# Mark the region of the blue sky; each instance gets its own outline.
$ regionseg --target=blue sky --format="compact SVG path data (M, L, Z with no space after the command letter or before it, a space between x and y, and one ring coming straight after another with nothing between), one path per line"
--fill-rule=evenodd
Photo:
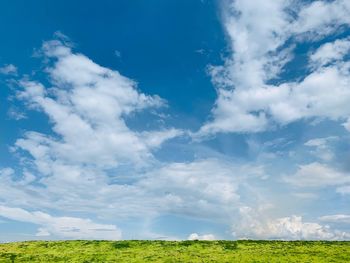
M82 1L49 3L45 1L0 3L0 32L2 36L0 58L0 241L47 239L311 239L350 240L350 59L350 4L345 0L323 1L246 1L241 0L213 1L206 0L182 1L105 1Z

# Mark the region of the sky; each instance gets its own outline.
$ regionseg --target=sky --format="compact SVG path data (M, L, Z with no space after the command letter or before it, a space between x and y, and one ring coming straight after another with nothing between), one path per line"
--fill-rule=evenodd
M69 1L26 1L14 0L0 2L0 114L0 242L27 240L94 239L117 240L121 239L202 240L225 239L350 240L350 2L346 0L303 1L299 0L229 0Z

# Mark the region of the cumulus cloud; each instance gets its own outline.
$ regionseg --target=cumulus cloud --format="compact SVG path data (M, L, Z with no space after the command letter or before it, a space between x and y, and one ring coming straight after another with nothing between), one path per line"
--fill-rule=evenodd
M23 137L18 139L12 149L21 159L22 169L5 169L1 171L0 181L2 185L0 192L4 206L13 207L21 207L40 227L39 235L55 235L63 238L73 234L69 231L63 235L58 224L60 220L74 224L84 223L95 229L92 225L97 223L71 218L49 216L27 211L39 210L43 211L58 210L65 215L74 212L103 216L106 220L132 218L153 218L165 213L204 219L231 218L236 212L240 199L237 187L248 177L260 178L263 172L263 166L243 165L222 160L206 158L174 163L161 163L154 158L153 152L160 148L164 141L187 134L179 129L161 127L156 130L135 131L127 125L126 118L132 118L138 111L161 107L165 102L161 98L144 94L139 91L135 82L121 75L117 72L98 65L84 55L73 52L71 47L59 40L44 42L42 49L49 81L46 85L40 82L26 78L19 81L21 88L16 95L30 108L44 113L49 117L53 132L49 134L32 131L25 132ZM81 237L94 235L84 228L77 231ZM45 222L40 217L48 218Z
M350 12L350 3L346 0L336 0L332 1L312 1L309 5L305 6L301 5L300 11L298 15L298 20L294 22L293 31L300 34L304 34L303 37L309 37L318 38L323 37L333 32L341 26L350 24L350 20L348 15Z
M134 112L151 107L160 107L165 102L157 96L149 96L139 92L134 81L122 76L118 72L100 66L81 54L74 54L70 48L59 41L44 42L43 51L46 57L53 60L53 64L47 68L53 86L49 90L40 83L33 81L24 80L20 82L23 90L18 93L18 97L26 102L32 107L41 111L48 115L53 124L53 129L58 137L51 137L28 132L24 138L17 141L17 146L31 153L38 148L45 148L45 158L62 160L104 167L114 167L120 164L130 163L139 164L144 163L152 157L151 149L158 146L164 141L182 134L174 129L158 131L153 135L151 130L147 132L147 138L129 129L125 122L124 117Z
M12 64L7 64L9 65L5 65L2 67L0 67L0 74L9 75L16 75L17 73L17 67Z
M350 234L346 232L342 232L337 230L333 230L328 226L313 222L304 222L301 216L293 216L274 219L267 218L255 211L249 207L243 207L240 209L241 219L240 224L234 227L234 236L237 238L267 239L297 240L342 240L350 238Z
M36 236L44 237L49 236L70 239L99 239L116 240L121 239L121 231L114 225L98 224L89 219L85 219L74 217L54 217L46 213L38 211L30 212L20 208L15 208L4 206L0 206L0 216L13 220L35 224L40 226L37 231Z
M347 38L343 39L338 39L333 42L324 44L313 53L310 57L311 65L314 65L314 67L321 67L331 63L334 63L338 61L344 59L342 58L348 54L349 54L350 48L350 38Z
M157 214L167 208L166 203L172 204L177 198L160 200L165 194L146 182L152 180L151 171L158 175L157 171L162 165L153 157L153 152L160 148L163 142L185 133L174 128L161 127L155 130L136 131L128 127L125 119L133 117L140 111L162 107L166 102L157 96L146 95L138 90L136 82L121 75L116 71L100 66L82 54L74 53L66 41L53 40L44 43L41 52L46 64L45 73L48 74L49 84L44 85L40 82L24 78L19 81L20 87L17 96L31 109L39 111L47 115L52 125L53 133L47 134L31 131L25 132L23 137L18 139L12 149L21 159L22 168L15 171L11 169L1 170L0 180L3 186L0 190L0 196L7 205L29 209L59 209L64 212L76 212L99 213L111 218L117 217L148 216ZM164 180L164 184L175 183L168 181Z
M284 178L285 181L299 187L320 187L335 186L339 186L350 183L350 175L345 172L339 171L325 164L323 164L318 162L314 162L309 164L304 165L300 165L298 169L295 174L288 176Z
M212 234L206 234L200 235L196 233L193 233L189 235L187 239L190 240L214 240L216 239L214 235Z
M167 103L157 96L147 95L138 90L137 83L116 71L100 66L84 55L73 52L72 48L63 41L54 40L43 43L42 52L47 66L48 84L25 78L18 82L22 89L16 95L30 108L41 112L49 117L53 132L48 134L34 131L26 131L12 149L19 155L23 170L6 168L0 171L0 194L3 205L0 210L1 215L10 219L39 225L37 235L42 236L50 235L61 238L82 238L117 239L121 237L120 231L116 226L76 217L54 216L40 211L59 210L61 214L81 213L97 215L107 220L119 220L134 218L151 219L164 214L231 223L237 215L242 217L242 224L235 228L236 237L296 239L340 239L346 236L317 223L309 223L297 216L262 220L245 207L245 202L256 202L263 199L253 186L260 183L255 179L268 179L264 166L236 162L230 159L202 158L189 161L162 163L154 157L154 152L161 148L164 142L173 138L186 135L186 131L162 126L154 130L135 130L128 126L127 118L134 118L139 112L161 107ZM233 131L246 132L267 130L271 123L285 124L305 117L320 116L341 121L350 111L347 105L349 100L347 72L349 66L343 59L347 42L331 43L329 48L322 47L310 55L310 67L313 71L304 80L273 85L269 81L277 77L286 63L292 59L293 46L279 49L289 37L291 18L285 11L289 4L284 1L236 1L231 7L230 11L240 10L240 16L233 18L231 13L227 15L227 27L232 35L233 57L222 67L213 67L212 72L218 88L218 99L213 112L214 120L202 127L200 136L221 131ZM285 181L297 186L321 187L329 185L336 186L338 192L350 192L343 184L350 184L349 175L320 163L300 166L294 175L287 177ZM304 143L317 151L327 151L331 138L317 138ZM203 239L215 239L214 235L193 233L188 238ZM243 198L246 188L250 189L248 200ZM333 156L319 155L322 160L330 160ZM321 56L322 49L330 50L325 56ZM311 193L304 194L308 198L315 196ZM254 179L254 185L248 183L250 178Z
M277 125L284 125L298 120L317 117L326 118L336 121L344 121L350 116L350 109L348 103L350 96L350 91L349 87L350 79L348 58L346 56L349 44L348 38L323 45L317 50L310 54L310 62L311 72L307 75L291 81L279 79L287 63L293 59L293 48L301 41L313 41L313 39L305 39L305 35L313 34L317 37L324 37L343 25L349 26L349 4L345 1L317 1L310 4L292 1L237 1L229 1L225 7L224 24L229 37L232 54L223 66L212 67L211 72L218 96L212 112L212 119L203 125L196 136L203 136L219 132L258 132L267 130ZM318 12L325 13L324 17Z
M31 108L45 113L50 119L54 133L50 135L32 131L25 132L24 137L17 140L13 148L19 153L25 152L30 155L21 155L24 162L23 180L19 181L15 178L21 177L21 172L15 176L8 176L3 178L5 185L1 191L4 197L17 195L17 203L29 207L31 202L39 207L54 208L54 204L67 211L75 210L91 212L97 209L104 210L119 206L121 215L133 214L133 209L127 207L126 202L133 208L133 201L139 208L138 213L146 213L151 198L145 198L146 192L131 183L139 180L141 172L136 170L153 169L156 162L152 153L159 148L164 141L184 134L175 128L143 131L134 131L127 126L125 117L148 108L161 107L166 102L157 96L149 96L138 91L136 83L114 71L98 65L82 54L75 54L67 44L56 40L43 43L42 53L48 64L46 69L52 86L46 87L40 82L24 79L19 82L22 88L16 95ZM135 199L128 202L130 195ZM125 185L126 179L131 185Z

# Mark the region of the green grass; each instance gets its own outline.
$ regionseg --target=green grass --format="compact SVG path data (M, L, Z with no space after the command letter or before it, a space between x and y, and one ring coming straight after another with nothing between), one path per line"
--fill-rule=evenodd
M216 262L315 262L319 263L324 262L350 262L350 242L303 241L284 242L279 241L165 241L55 241L32 241L28 242L19 242L0 244L0 262L103 262Z

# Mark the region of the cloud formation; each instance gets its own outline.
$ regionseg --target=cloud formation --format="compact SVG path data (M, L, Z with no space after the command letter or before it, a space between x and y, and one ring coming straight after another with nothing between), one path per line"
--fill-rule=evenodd
M17 146L35 156L34 149L42 148L41 156L51 160L60 160L73 164L77 163L108 168L127 163L141 164L152 157L151 149L158 146L165 140L178 136L181 133L173 129L167 130L163 129L161 136L157 130L155 137L150 130L147 137L129 129L125 122L125 116L147 108L161 106L166 102L157 96L149 96L137 91L135 82L121 75L117 72L100 66L83 55L72 53L70 47L57 40L44 42L42 50L46 59L53 60L53 64L46 69L49 74L50 80L53 86L49 88L38 82L26 80L19 82L24 89L18 93L18 97L28 103L31 107L44 112L50 119L53 124L53 130L59 137L51 137L36 133L28 132L25 138L17 141ZM44 163L51 163L48 159Z
M337 186L341 186L345 184L350 184L350 176L348 173L340 171L328 166L328 165L317 162L313 162L305 165L300 165L296 173L290 176L284 177L285 181L299 187L318 187Z
M1 67L0 68L0 74L9 75L16 75L17 73L17 67L12 64L8 64Z
M216 239L214 235L212 234L206 234L200 235L196 233L193 233L189 235L187 239L190 240L214 240Z
M121 239L121 231L117 227L113 225L99 224L94 222L89 219L85 219L74 217L54 217L46 213L38 211L30 212L20 208L15 208L3 206L0 206L0 216L4 217L8 219L30 223L40 226L37 231L36 236L43 237L53 236L57 238L74 239L99 239L116 240Z
M310 50L309 63L309 71L295 79L280 78L289 62L293 60L293 51L297 45L307 42L318 42L342 26L349 26L349 18L350 7L347 1L316 1L308 4L306 3L281 0L271 2L261 1L227 1L225 8L224 22L227 33L231 41L230 45L232 53L223 66L212 67L211 72L218 96L212 112L212 119L202 126L197 135L202 136L219 132L259 132L300 120L314 118L326 118L336 121L345 122L343 126L348 127L347 123L350 113L348 102L350 98L350 76L349 72L350 68L348 53L350 39L346 38L324 44L314 51Z
M232 238L277 239L350 239L349 233L332 227L335 222L347 222L348 218L342 211L335 215L312 218L313 214L307 216L293 204L289 207L286 193L303 200L306 204L320 198L325 188L333 188L335 196L345 198L350 192L350 178L347 166L335 162L339 155L335 150L335 143L345 139L341 134L305 134L299 138L292 130L277 135L265 133L261 136L232 135L228 138L216 137L218 142L189 141L187 135L199 138L218 133L248 133L269 131L293 122L314 119L313 126L325 119L332 120L346 133L343 127L350 130L350 87L349 37L341 35L337 40L332 35L348 27L349 4L345 1L315 1L311 3L279 0L273 1L226 1L223 22L228 35L231 52L222 66L211 66L210 70L218 95L210 120L202 125L198 133L167 126L165 120L158 126L148 130L148 118L140 120L141 114L155 115L167 106L166 100L139 90L137 82L111 69L99 65L83 54L77 53L64 35L57 34L60 40L45 41L39 53L45 68L39 75L35 73L18 78L16 96L30 110L36 111L49 119L49 129L33 128L23 132L10 150L20 160L17 167L0 169L0 215L11 220L38 225L37 235L44 237L96 239L121 239L120 222L128 222L131 226L136 221L142 221L146 238L164 235L149 229L154 222L170 215L173 221L185 219L195 225L199 221L231 228ZM294 63L296 49L307 42L307 48L300 74L286 74L289 63ZM221 234L203 234L184 232L181 238L211 240ZM138 128L132 127L129 120L141 121ZM8 67L3 73L15 73L14 67ZM173 149L163 142L173 140ZM24 116L12 114L14 118L20 119ZM263 207L275 208L273 212Z
M329 226L320 224L315 222L304 222L301 216L295 216L273 219L267 218L263 216L249 207L241 207L240 212L242 219L241 224L235 229L234 235L238 238L268 239L289 240L342 240L350 238L349 233L331 229Z
M320 217L320 220L324 222L335 223L343 223L350 224L350 215L338 214L334 215L329 215Z

